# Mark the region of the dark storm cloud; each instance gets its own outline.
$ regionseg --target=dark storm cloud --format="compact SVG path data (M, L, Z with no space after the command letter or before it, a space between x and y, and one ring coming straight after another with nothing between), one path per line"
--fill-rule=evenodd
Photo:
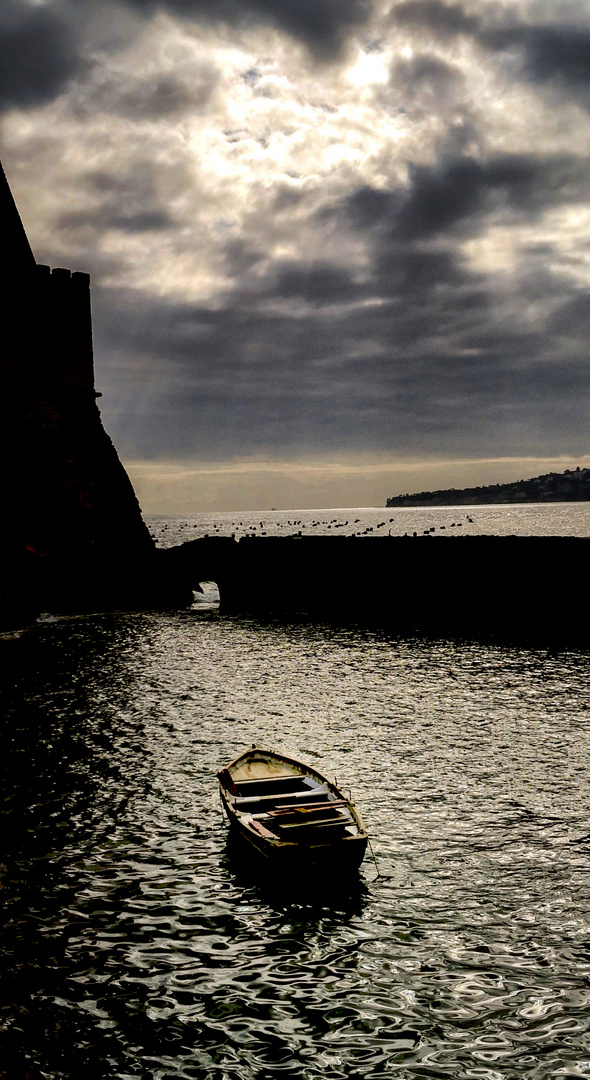
M386 191L365 186L335 206L319 223L363 242L366 256L358 266L337 264L328 258L269 261L261 238L241 236L219 249L228 275L222 302L209 307L100 286L98 273L93 289L98 381L107 428L124 457L197 456L203 461L250 454L328 453L343 446L385 453L458 453L503 453L508 440L513 453L544 453L550 440L561 446L565 428L569 453L584 452L590 406L590 370L587 363L588 299L575 283L548 268L559 265L559 250L548 242L522 244L525 263L506 298L486 275L472 271L462 255L462 241L485 234L489 222L530 224L549 207L589 201L589 162L574 155L499 154L478 160L465 154L409 169L406 184ZM88 214L62 216L61 225L69 230L167 228L169 223L156 197L163 179L150 162L136 160L118 173L87 173L83 183L92 204ZM531 304L537 312L533 320L522 317Z
M447 4L437 0L403 0L392 9L392 18L398 25L427 30L437 37L447 37L463 33L474 34L480 29L480 23L478 19L467 14L465 10L461 4Z
M409 187L388 192L364 187L355 192L345 203L344 212L349 214L351 223L358 229L386 230L390 239L418 239L448 231L466 222L469 228L474 228L473 216L483 208L486 189L484 167L474 159L465 158L435 167L411 166Z
M484 48L496 53L515 54L520 57L520 74L532 83L548 85L590 108L590 29L585 22L581 25L561 22L557 16L554 20L544 19L538 23L519 22L510 12L493 4L483 6L480 16L470 15L462 4L445 3L441 0L403 0L392 10L392 21L398 26L428 33L441 41L457 35L470 35Z
M418 91L425 87L433 91L438 96L445 96L456 88L462 77L457 70L437 57L429 54L421 54L408 59L403 58L396 61L392 70L392 78L410 99Z
M556 79L587 90L590 86L590 30L573 27L537 27L525 33L524 47L526 51L528 71L539 80Z
M559 308L557 312L550 317L548 324L549 332L565 337L583 338L587 340L590 336L590 290L579 290Z
M175 224L169 213L158 197L155 171L151 163L137 158L131 166L108 173L99 171L80 176L79 187L88 193L88 203L86 209L65 212L59 215L55 223L60 232L79 235L82 239L90 234L93 241L102 234L113 229L127 233L169 230Z
M547 25L543 26L521 26L501 28L482 33L480 37L482 43L498 51L517 50L522 54L522 69L527 78L534 83L549 85L565 95L579 100L585 107L590 108L590 29L573 26Z
M0 111L12 107L31 108L53 99L64 91L72 79L87 66L84 56L92 35L92 13L101 9L100 0L89 0L83 9L72 0L67 0L59 6L59 14L44 8L35 8L17 0L2 0L0 11ZM120 11L127 8L148 18L162 10L187 21L216 23L272 25L305 44L312 55L321 60L335 60L349 35L369 20L373 0L119 0ZM189 98L185 88L175 80L160 78L155 86L131 86L120 95L112 94L114 109L139 118L169 115L188 104L199 105L199 91L193 89ZM118 37L116 32L117 4L112 9L113 32L111 46L116 48ZM202 105L206 102L210 88L205 80L201 89ZM126 40L130 29L126 25L122 40ZM103 103L109 105L109 95L105 92Z
M381 381L384 403L394 394L396 421L411 441L419 435L433 451L445 445L452 450L451 430L460 431L463 451L480 437L501 453L494 428L510 432L511 445L541 452L544 425L547 438L557 437L569 400L573 415L565 427L580 453L589 430L586 412L590 403L590 374L586 361L584 314L590 310L586 293L575 282L548 269L560 260L549 244L543 252L528 251L524 267L513 281L514 297L508 302L487 277L468 268L458 242L482 234L489 213L502 223L534 220L549 206L588 201L590 172L587 159L571 156L497 155L481 162L465 156L430 167L411 167L406 187L389 191L361 188L339 208L354 229L365 235L372 258L372 290L383 303L370 309L374 341L378 341L389 381L371 371L377 386ZM528 326L515 312L528 310L533 303L541 314ZM398 416L398 402L402 402L408 418Z
M51 100L63 91L72 77L79 72L82 66L77 50L77 40L68 24L45 9L26 6L4 0L0 12L0 111L11 107L32 108Z
M455 244L456 212L414 226L404 238L395 228L401 197L363 188L345 207L365 231L370 261L361 284L352 273L325 260L310 263L299 260L270 266L261 278L257 259L243 258L244 280L238 280L223 310L98 289L95 305L97 356L121 352L127 357L120 383L116 364L106 368L111 398L119 401L107 424L123 454L157 456L162 445L172 454L213 460L220 455L326 452L343 445L385 452L457 453L457 431L461 432L461 452L476 454L484 441L490 452L503 452L507 436L514 452L545 452L548 439L558 439L566 419L570 452L584 452L590 391L585 330L590 310L587 294L546 267L549 257L515 284L508 304L500 299L485 276L469 270ZM518 200L540 168L539 162L506 157L487 162L475 187L506 187ZM134 416L134 397L151 393L150 417ZM531 323L520 316L532 299L548 314ZM248 271L256 262L258 289L247 288ZM405 196L411 201L420 186L416 180ZM272 309L276 301L290 301L293 307Z
M473 159L465 159L446 164L440 169L415 167L411 176L411 189L395 221L395 232L403 238L419 238L446 231L459 225L467 219L471 223L474 214L482 209L485 192L485 176L481 165Z
M468 278L452 248L440 249L432 249L385 243L378 250L375 257L375 265L379 290L382 295L397 296L417 296L439 289L454 295L454 303L462 304L461 290ZM423 328L428 321L428 314L422 312L421 316Z
M446 159L434 166L410 166L408 187L389 191L361 188L345 202L343 209L354 228L386 230L391 239L418 240L443 234L463 232L474 233L481 229L481 217L491 211L533 220L549 206L584 201L590 197L590 164L587 159L573 155L559 155L543 158L530 154L504 154L481 161L465 155L452 160Z
M98 366L99 386L108 379L111 411L105 419L122 455L158 457L165 446L167 454L212 460L227 455L327 452L343 445L389 452L457 452L457 431L461 432L462 452L476 451L484 441L491 450L502 452L509 429L512 449L544 452L549 439L557 436L567 414L572 452L583 452L587 436L590 381L584 342L578 340L565 356L556 356L540 328L532 329L495 311L469 275L462 272L463 293L438 296L442 274L425 273L413 302L411 289L378 308L335 316L324 309L305 319L236 309L222 311L127 296L123 307L115 294L95 298L97 355L107 358L111 350L125 350L125 372L105 361ZM471 292L475 300L471 309L460 301Z
M225 272L228 278L234 279L242 277L266 259L266 253L262 250L243 238L238 238L225 244L222 248Z
M319 307L332 304L343 304L359 298L362 293L353 276L349 271L326 262L317 262L312 264L279 264L274 267L274 284L271 288L269 295L288 299L302 300L306 303Z
M150 14L158 9L164 9L188 19L228 22L234 24L253 22L271 24L304 43L313 55L320 59L330 60L336 58L349 34L366 23L372 11L372 0L124 0L130 7Z
M488 214L501 223L533 221L548 207L588 200L588 162L582 157L503 154L479 161L465 155L409 170L407 185L386 191L364 187L333 209L332 223L361 235L367 248L361 270L336 264L326 258L266 263L263 252L244 241L228 245L225 255L233 275L221 309L98 289L95 318L98 356L126 356L124 375L113 360L104 371L117 406L106 420L123 455L156 456L163 445L169 454L207 459L236 454L324 453L341 446L384 452L457 453L458 431L462 453L503 452L508 438L513 452L544 453L549 439L560 440L565 426L570 453L582 453L588 434L590 386L586 339L590 308L587 292L549 267L559 265L558 252L547 242L526 248L526 262L505 296L494 281L468 267L460 243L485 231ZM151 404L145 415L134 415L134 397L144 398L148 387ZM532 304L537 314L533 320L521 316Z
M206 107L219 80L219 74L213 65L191 65L190 84L175 75L160 75L150 78L138 78L128 73L124 79L106 78L80 88L73 100L73 105L78 115L85 117L98 112L105 112L131 119L138 122L163 119L189 109L193 112L202 110Z
M125 213L108 206L103 206L98 210L86 212L78 212L61 215L57 221L58 228L66 232L84 230L88 228L101 232L113 229L128 233L138 233L150 231L160 231L172 228L174 223L166 211L155 209L145 209L140 211Z

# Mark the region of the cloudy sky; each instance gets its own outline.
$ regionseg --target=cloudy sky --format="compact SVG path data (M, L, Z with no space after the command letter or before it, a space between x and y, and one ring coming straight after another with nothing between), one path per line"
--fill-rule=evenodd
M590 18L586 0L87 0L3 0L0 9L0 155L38 261L88 271L92 276L97 381L103 418L147 512L382 504L392 494L434 487L494 482L590 462Z

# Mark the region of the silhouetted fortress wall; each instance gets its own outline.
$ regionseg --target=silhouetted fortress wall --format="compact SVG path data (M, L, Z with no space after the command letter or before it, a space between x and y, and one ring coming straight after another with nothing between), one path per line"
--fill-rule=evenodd
M154 551L130 482L101 423L94 381L89 275L36 265L14 276L6 291L9 301L3 314L0 348L0 385L5 413L4 436L8 478L12 488L12 507L19 512L11 524L28 553L43 557L68 553L68 557L110 554L114 560L116 553L131 544L137 555Z
M6 289L9 305L0 341L0 362L3 379L20 388L29 396L48 394L53 397L58 389L85 389L94 395L94 375L89 274L35 264L31 268L9 278Z
M190 600L191 593L161 571L161 560L146 527L131 484L101 421L94 383L93 348L89 275L36 264L4 175L0 167L0 223L3 227L5 274L0 291L0 376L3 528L0 537L0 572L2 576L0 619L8 622L35 610L101 609Z
M395 632L428 635L470 636L548 644L590 645L590 623L588 619L589 584L586 569L590 548L590 540L572 537L499 537L495 536L423 537L317 537L245 537L238 542L220 538L195 540L167 553L170 558L183 563L183 571L192 581L210 579L219 583L221 612L226 615L301 616L327 621L382 625Z

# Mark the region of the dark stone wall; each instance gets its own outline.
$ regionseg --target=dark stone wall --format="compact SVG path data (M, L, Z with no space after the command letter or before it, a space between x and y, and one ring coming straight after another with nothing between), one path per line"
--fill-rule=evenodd
M165 569L142 518L132 485L102 424L94 393L72 389L37 398L4 390L5 419L0 434L0 444L4 466L3 527L0 542L0 623L13 624L42 610L55 611L104 610L190 602L193 593Z

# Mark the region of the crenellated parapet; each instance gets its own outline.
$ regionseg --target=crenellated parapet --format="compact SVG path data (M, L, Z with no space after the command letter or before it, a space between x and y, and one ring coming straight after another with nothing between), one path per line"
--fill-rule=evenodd
M2 333L0 337L0 382L24 393L26 397L53 397L64 391L87 391L94 395L94 370L90 286L89 274L41 265L35 265L8 276L1 300L2 312Z

